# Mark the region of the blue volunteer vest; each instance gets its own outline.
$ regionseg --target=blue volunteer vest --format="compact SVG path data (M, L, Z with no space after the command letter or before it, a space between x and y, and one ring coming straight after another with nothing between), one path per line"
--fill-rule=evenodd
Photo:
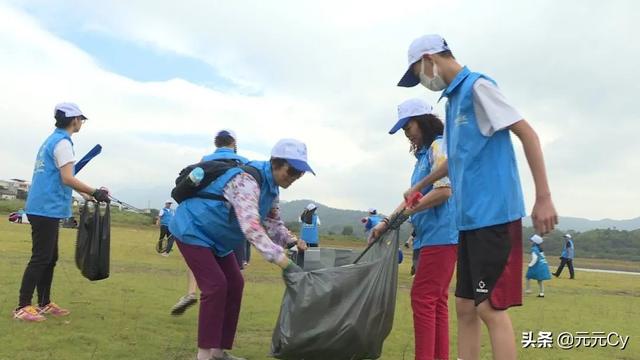
M300 234L301 239L310 244L318 244L319 239L318 232L318 228L317 221L318 217L315 213L312 217L312 224L308 224L303 221Z
M451 196L447 201L435 207L422 211L411 216L411 222L414 227L416 235L413 241L413 246L414 250L427 246L458 244L458 233L455 222L454 213L455 215L453 198ZM431 153L433 148L427 149L424 147L416 153L417 161L415 165L411 180L411 186L413 186L422 179L432 172L432 167L431 160L433 157ZM433 189L432 184L420 191L424 195ZM442 137L438 137L435 141L441 141Z
M211 248L219 258L229 254L244 241L244 235L240 228L238 221L228 202L194 197L183 201L176 210L175 215L169 225L170 232L184 243ZM259 213L261 220L265 220L279 194L279 188L272 176L271 165L269 161L257 161L246 164L259 170L262 177L262 183L260 187L259 208ZM232 168L202 190L201 192L219 195L223 195L223 189L230 180L244 170L238 168Z
M28 193L25 209L27 214L56 218L67 218L72 216L72 188L62 183L60 171L56 166L54 155L54 148L61 140L66 139L73 143L69 134L64 129L56 129L43 143L38 152L33 173L32 183Z
M219 160L226 159L233 159L245 164L249 162L249 160L241 156L236 154L234 150L229 148L218 148L211 154L204 156L202 160L203 161Z
M466 66L458 74L443 93L441 97L447 97L446 112L446 134L449 176L451 180L458 231L471 230L514 221L525 216L524 203L514 150L508 129L498 131L489 137L482 135L478 126L473 103L473 84L480 78L491 79L479 73L470 72Z
M566 243L565 245L562 252L561 257L563 257L569 259L573 259L575 254L574 245L572 240L569 240L566 242L571 244L570 248L567 248Z
M365 231L369 231L377 225L379 224L382 219L383 218L379 215L378 214L374 215L370 215L365 225Z
M161 225L163 225L168 226L170 222L175 214L175 210L170 208L164 208L162 209L163 213L161 217L160 216L160 221Z
M526 278L530 279L541 280L549 280L551 277L547 261L542 251L540 251L540 248L534 244L532 247L532 254L537 254L537 260L535 264L528 268Z

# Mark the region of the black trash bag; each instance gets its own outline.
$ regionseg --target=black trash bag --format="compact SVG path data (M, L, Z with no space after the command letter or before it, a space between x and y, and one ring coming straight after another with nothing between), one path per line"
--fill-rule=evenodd
M395 230L386 233L362 258L357 264L331 267L304 272L287 272L283 274L286 287L277 323L272 335L271 356L285 360L349 360L376 359L381 356L384 341L392 329L393 323L397 288L399 232Z
M99 204L91 201L86 201L82 209L77 235L75 259L77 267L81 272L83 276L92 281L105 279L109 277L110 257L110 207L108 203L102 215Z

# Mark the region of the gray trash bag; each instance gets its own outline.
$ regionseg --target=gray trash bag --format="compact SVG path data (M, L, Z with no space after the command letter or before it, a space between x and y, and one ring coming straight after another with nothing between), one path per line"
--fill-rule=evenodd
M284 273L286 288L277 323L272 335L271 356L286 360L345 360L376 359L381 356L384 341L392 329L396 299L398 265L397 252L399 244L399 235L397 230L388 233L375 244L357 264L326 268L303 272Z
M359 253L349 249L325 248L310 248L304 252L304 261L302 265L305 271L309 271L352 264Z

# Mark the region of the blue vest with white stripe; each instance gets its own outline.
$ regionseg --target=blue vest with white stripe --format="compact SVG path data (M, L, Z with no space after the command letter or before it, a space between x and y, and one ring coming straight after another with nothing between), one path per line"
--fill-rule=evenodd
M57 218L69 218L72 214L72 188L63 184L60 171L57 167L54 156L54 151L55 147L61 140L66 139L73 145L70 135L64 129L56 129L45 141L40 148L38 152L34 169L31 186L29 190L25 208L26 214Z
M458 244L458 233L455 222L453 197L451 197L439 205L420 212L411 216L411 222L415 230L416 235L413 241L413 248L416 250L426 246L445 245ZM418 182L431 173L432 165L429 159L433 157L430 155L431 149L427 150L424 146L423 148L416 152L417 161L415 165L411 180L411 186L413 186ZM433 189L432 184L420 191L424 195Z
M476 229L518 220L525 216L524 203L514 150L508 129L501 130L488 137L483 135L479 129L474 109L473 94L473 84L480 78L491 79L479 73L474 73L464 67L458 74L443 93L441 97L447 97L445 127L448 157L448 166L456 212L456 223L460 231Z
M233 159L245 164L250 161L245 158L239 155L237 155L233 149L222 147L224 148L218 148L211 154L204 156L202 160L203 161L219 160L226 159Z
M308 224L302 221L301 233L300 234L301 239L310 244L318 244L319 238L318 231L318 227L317 223L318 217L316 214L313 214L312 219L312 224Z
M211 248L219 258L226 256L242 243L245 237L241 230L237 219L228 202L195 197L184 200L177 209L174 217L169 226L171 233L183 243ZM279 195L279 188L272 175L271 165L269 161L256 161L246 164L255 168L260 172L262 179L260 186L259 213L261 220L265 220ZM223 195L224 188L231 179L244 171L239 168L232 168L203 189L201 192L218 195Z

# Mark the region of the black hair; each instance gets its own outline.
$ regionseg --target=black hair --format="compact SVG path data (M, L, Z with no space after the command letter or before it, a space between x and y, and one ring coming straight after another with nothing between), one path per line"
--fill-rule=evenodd
M440 118L433 114L425 114L412 117L410 121L416 121L419 128L422 136L423 146L429 147L438 136L442 136L444 131L444 125ZM415 144L411 143L410 151L415 154L419 149Z
M66 117L66 115L63 111L59 110L56 110L55 116L54 116L56 120L55 127L61 129L66 129L71 123L75 118L76 117Z
M288 164L288 163L286 159L273 157L273 158L269 159L271 164L274 169L278 169L282 167L286 164ZM291 177L301 177L304 173L304 171L302 171L298 170L289 164L289 166L287 170L287 174Z
M218 148L225 147L229 147L230 145L235 144L235 140L229 133L225 131L221 131L214 139L214 145Z

